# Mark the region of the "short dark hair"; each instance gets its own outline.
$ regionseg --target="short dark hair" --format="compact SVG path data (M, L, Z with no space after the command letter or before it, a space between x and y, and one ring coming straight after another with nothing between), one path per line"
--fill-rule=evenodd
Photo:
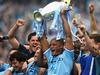
M16 50L16 51L9 55L9 60L12 61L15 59L20 62L25 62L27 60L26 57L27 59L26 55Z
M55 40L57 42L61 43L63 46L65 42L64 43L64 39L58 39L57 41L56 37L51 40L51 41Z
M60 42L62 44L63 46L65 42L64 39L60 39L56 41Z
M32 36L36 36L36 32L33 32L29 34L28 36L28 40L29 42Z
M100 34L90 34L90 37L92 40L93 38L96 43L100 43Z

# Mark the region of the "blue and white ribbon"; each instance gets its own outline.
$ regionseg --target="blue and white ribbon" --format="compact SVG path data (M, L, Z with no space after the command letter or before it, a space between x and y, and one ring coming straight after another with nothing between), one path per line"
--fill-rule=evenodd
M38 22L34 20L32 24L32 32L36 32L37 36L41 38L45 30L45 33L47 29L46 25L46 22L47 21L43 20L40 22Z
M57 32L56 37L57 40L64 38L64 31L61 18L60 15L60 9L59 9L57 10L56 10L54 14L54 18L50 28L51 31L54 30Z

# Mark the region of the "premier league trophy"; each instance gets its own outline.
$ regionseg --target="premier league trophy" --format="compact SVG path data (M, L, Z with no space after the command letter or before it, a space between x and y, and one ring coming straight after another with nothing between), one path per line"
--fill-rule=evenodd
M49 17L52 13L53 15L53 11L54 12L58 9L62 10L60 9L65 8L67 9L65 10L70 10L72 8L69 8L69 7L71 0L65 0L58 2L59 1L55 1L48 4L43 8L40 9L33 12L34 21L35 20L39 22L41 22L43 17L46 17L44 16Z
M72 9L70 5L71 0L65 0L58 2L59 1L55 1L48 4L43 8L41 8L37 10L36 9L33 13L34 20L33 27L33 31L36 31L39 37L41 37L44 31L44 30L48 29L45 27L47 26L45 22L47 21L45 21L47 17L51 17L51 15L53 15L53 19L51 20L53 20L51 26L50 24L50 29L51 31L54 30L57 32L56 38L59 39L64 37L63 29L61 20L60 16L60 12L63 8L67 9L65 10L68 11Z

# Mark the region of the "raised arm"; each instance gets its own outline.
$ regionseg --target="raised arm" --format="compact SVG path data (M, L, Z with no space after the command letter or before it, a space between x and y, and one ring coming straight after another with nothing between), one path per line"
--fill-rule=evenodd
M45 31L41 39L40 38L41 48L43 51L43 52L47 50L49 48L49 44L45 33Z
M97 32L97 28L96 21L94 17L94 5L95 4L91 3L89 5L89 13L90 17L91 29L92 34L96 34ZM85 32L84 33L85 38L87 43L87 46L88 44L91 49L92 47L92 51L97 54L99 53L97 48L95 42L91 40L89 36L87 35L86 30L83 26ZM97 50L96 51L96 49L97 49Z
M61 16L64 28L64 30L66 34L66 39L65 48L70 49L68 50L72 50L73 49L72 36L70 28L67 20L66 19L65 14L66 10L63 9L61 12Z
M20 44L16 38L15 37L16 31L17 31L19 27L24 25L24 20L22 19L18 19L15 24L8 33L9 41L13 48L18 48L19 44Z
M90 47L91 50L90 51L91 53L95 55L100 55L100 53L95 43L94 42L88 35L86 31L86 29L84 25L82 25L80 26L80 31L82 31L85 38L86 42L89 48ZM81 30L82 29L82 30Z
M40 40L41 48L39 54L38 60L38 64L43 67L46 67L47 65L47 64L43 62L45 61L43 53L49 48L49 46L45 32L44 33L41 39Z
M89 5L89 14L90 18L91 30L92 34L97 33L97 25L96 27L97 23L96 25L96 19L94 17L94 8L95 10L94 5L95 4L91 3Z

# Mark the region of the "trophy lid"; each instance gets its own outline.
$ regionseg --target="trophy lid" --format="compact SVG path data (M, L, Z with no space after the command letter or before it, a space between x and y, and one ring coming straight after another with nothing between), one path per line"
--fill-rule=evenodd
M68 4L66 5L70 5L71 1L72 0L61 0L66 3Z

